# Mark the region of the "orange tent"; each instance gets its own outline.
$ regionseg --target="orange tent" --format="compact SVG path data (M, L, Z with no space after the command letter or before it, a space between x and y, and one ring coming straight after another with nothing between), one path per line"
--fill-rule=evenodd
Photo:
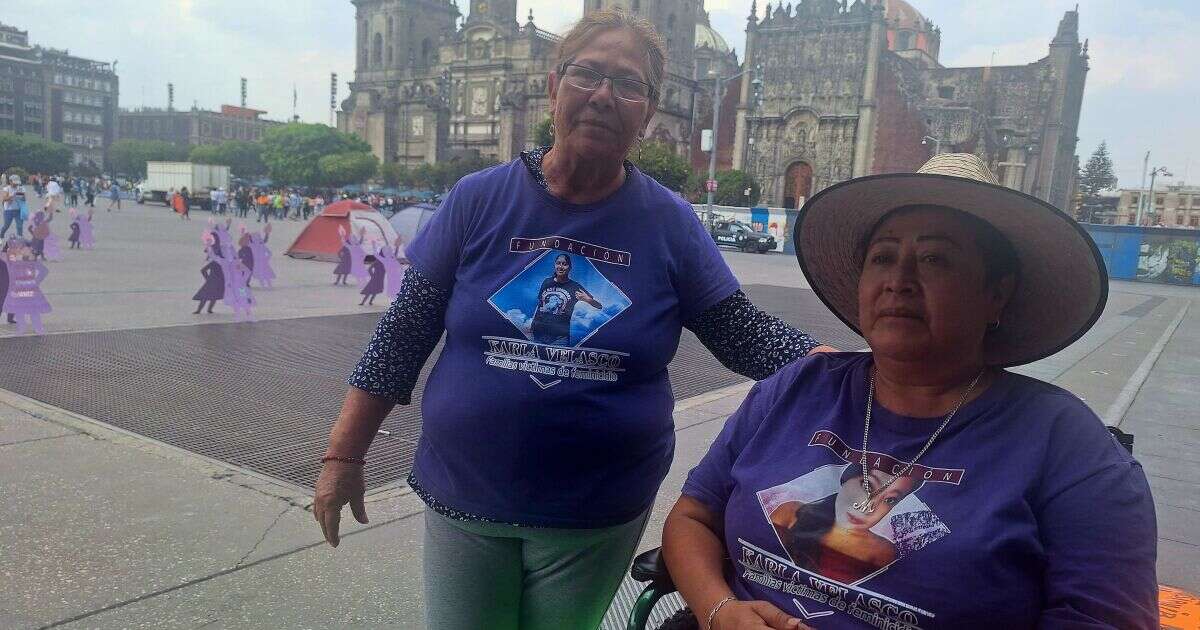
M358 235L362 230L365 238L364 248L369 252L373 250L369 243L376 241L379 245L395 242L397 235L394 228L382 214L370 206L353 200L342 200L326 206L322 212L310 222L287 250L286 255L301 259L314 259L326 261L337 261L342 244L338 228L343 228L347 234Z

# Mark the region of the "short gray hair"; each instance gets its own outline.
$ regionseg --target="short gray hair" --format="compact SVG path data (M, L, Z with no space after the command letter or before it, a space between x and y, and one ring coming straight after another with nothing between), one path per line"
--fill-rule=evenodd
M646 79L651 88L650 99L651 104L657 105L665 75L667 52L665 41L649 20L629 14L619 9L612 8L588 13L568 31L559 44L556 68L559 72L600 33L616 30L627 30L633 33L646 47Z

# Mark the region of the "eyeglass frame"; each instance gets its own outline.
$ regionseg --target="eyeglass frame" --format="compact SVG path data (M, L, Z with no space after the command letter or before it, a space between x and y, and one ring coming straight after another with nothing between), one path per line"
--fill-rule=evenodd
M571 83L572 87L588 92L593 92L599 89L605 78L609 81L614 97L627 102L634 103L650 103L657 100L658 92L656 88L648 82L627 77L616 77L602 73L593 68L569 61L563 63L559 69L559 75L565 82L567 68L572 66L578 67L601 77L600 82L595 88L587 89ZM629 81L645 85L647 89L647 94L645 100L632 100L619 96L615 87L617 80Z

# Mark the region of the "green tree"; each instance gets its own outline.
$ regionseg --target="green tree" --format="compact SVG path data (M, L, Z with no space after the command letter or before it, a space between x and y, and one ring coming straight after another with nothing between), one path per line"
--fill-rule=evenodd
M632 153L631 160L638 168L670 190L680 192L684 191L691 173L691 169L685 158L677 154L671 146L660 142L644 142L640 148Z
M1079 192L1084 196L1085 202L1090 198L1097 196L1101 191L1114 189L1117 185L1117 179L1114 173L1114 167L1107 148L1106 141L1102 141L1079 173Z
M290 123L269 128L264 134L262 144L262 159L271 178L278 184L316 186L326 184L318 162L323 157L352 153L365 153L371 151L370 145L355 136L338 131L325 125L301 123Z
M321 157L317 162L321 177L321 184L338 187L354 183L364 183L377 173L379 164L378 159L370 152L357 151L343 153Z
M66 145L44 139L38 136L0 132L0 169L7 169L11 167L18 167L32 173L62 173L69 169L72 159L72 152Z
M714 195L714 203L719 205L740 206L753 206L758 203L761 192L761 187L751 175L741 170L717 171L716 176L718 187ZM746 189L750 189L750 196L745 195Z
M151 161L186 161L188 157L188 149L167 142L154 140L148 141L144 140L122 139L112 144L109 149L108 165L110 170L132 177L145 178L147 173L146 162Z
M385 185L394 187L403 186L407 187L411 185L411 173L407 166L396 162L382 164L379 168L379 176Z
M229 166L234 176L244 178L256 178L267 174L267 168L262 159L263 146L259 143L235 140L229 140L216 145L202 145L193 147L188 157L189 161L197 163Z
M554 138L551 130L552 126L552 119L548 117L534 127L534 142L538 147L547 146L552 146L554 143Z

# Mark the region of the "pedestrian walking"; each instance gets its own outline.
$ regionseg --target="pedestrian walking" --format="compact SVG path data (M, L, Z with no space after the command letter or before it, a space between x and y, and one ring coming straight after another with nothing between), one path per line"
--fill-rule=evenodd
M20 179L17 175L13 175L8 178L8 184L0 189L0 205L3 209L3 226L0 230L0 241L4 238L11 225L15 224L15 236L23 238L24 225L23 206L25 202L25 193Z
M56 177L51 177L46 186L46 200L45 207L49 213L58 212L63 200L63 190Z
M120 188L116 181L113 181L110 185L108 190L109 204L106 210L110 212L115 204L117 210L121 210L121 205Z
M90 181L86 180L84 182L84 192L86 200L86 205L93 208L95 207L95 198L97 190L97 186L94 180Z

